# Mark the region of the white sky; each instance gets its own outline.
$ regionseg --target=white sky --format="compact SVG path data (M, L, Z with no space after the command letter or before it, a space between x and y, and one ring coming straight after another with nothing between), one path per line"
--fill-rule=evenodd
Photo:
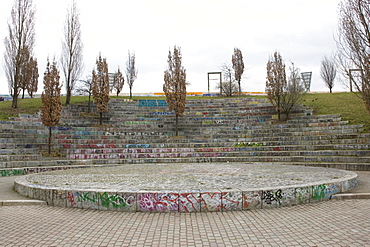
M110 72L115 72L120 65L121 71L125 70L128 50L136 52L136 66L139 72L133 87L133 93L162 92L163 75L166 68L168 51L175 45L181 47L184 67L187 71L187 80L191 85L187 88L187 92L207 92L207 72L219 71L222 64L231 62L234 47L240 48L244 58L245 70L242 85L243 91L265 91L266 65L269 58L275 51L279 51L287 66L292 62L303 72L313 71L311 91L328 91L319 75L322 57L332 55L336 48L334 39L337 28L337 13L339 0L263 0L259 1L245 0L131 0L75 0L80 11L85 71L82 76L84 78L89 75L94 67L97 56L101 53L107 60ZM42 93L42 83L47 57L59 59L66 12L71 0L33 0L36 10L36 43L35 52L39 65L39 93ZM2 0L0 6L0 64L0 93L8 93L8 85L3 68L4 38L8 36L7 25L14 0ZM345 90L337 81L333 90L338 91ZM125 84L122 94L130 92L126 83ZM213 84L210 91L216 91ZM61 80L65 80L61 72Z

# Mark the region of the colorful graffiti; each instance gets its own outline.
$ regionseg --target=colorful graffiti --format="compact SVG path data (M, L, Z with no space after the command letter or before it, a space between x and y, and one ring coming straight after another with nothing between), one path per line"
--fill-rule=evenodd
M312 194L311 198L314 200L319 201L323 200L325 197L325 195L326 185L324 184L316 186L312 186Z
M105 209L117 210L128 211L136 211L136 194L128 193L118 193L104 192L82 191L76 191L72 192L67 192L67 206L72 207L82 208Z
M139 100L139 107L168 107L167 102L164 100Z
M24 170L22 169L8 169L4 170L0 170L0 175L3 176L9 176L24 175Z
M87 191L75 191L67 193L67 206L81 208L104 209L127 211L152 212L216 212L225 211L246 210L260 208L261 202L260 192L252 192L252 194L245 194L241 191L219 192L202 192L198 191L178 193L174 192L170 192L126 193L97 192Z
M295 205L312 201L318 201L330 199L332 195L341 191L342 183L331 183L299 188L288 188L272 190L243 191L241 190L219 191L202 191L196 190L180 192L109 192L83 191L56 191L57 195L53 195L52 198L42 198L52 205L63 205L69 207L132 212L186 212L213 212L230 211L249 210L263 208L270 208ZM26 193L28 188L30 190L36 189L25 186L18 191ZM45 195L48 193L37 193L40 195ZM351 181L350 183L356 183Z
M179 206L178 207L178 202L179 194L177 193L170 192L166 193L147 193L139 194L138 199L138 211L145 212L145 211L160 212L178 212Z

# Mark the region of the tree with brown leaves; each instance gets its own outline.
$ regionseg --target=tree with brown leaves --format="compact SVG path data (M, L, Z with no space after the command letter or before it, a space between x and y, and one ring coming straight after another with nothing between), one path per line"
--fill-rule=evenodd
M274 105L277 110L278 114L278 118L280 121L282 109L281 107L282 101L282 96L284 92L284 88L286 87L287 83L285 68L284 62L281 56L278 52L275 52L273 56L269 60L267 64L267 73L266 88L267 96L270 102Z
M21 61L22 66L20 67L19 78L19 88L22 92L22 97L20 98L24 99L26 89L27 89L31 79L31 67L30 69L31 58L30 53L28 47L26 47L22 50L21 54L22 62Z
M124 85L124 78L119 68L118 67L118 71L114 74L113 81L113 89L117 90L116 91L116 94L118 98L120 92L121 92Z
M48 59L46 70L44 74L44 90L41 97L42 99L42 106L40 107L41 111L41 119L43 124L49 128L48 149L49 156L51 152L52 140L52 127L56 126L59 123L61 115L62 105L60 95L61 87L59 82L60 78L58 69L57 68L55 60L51 65Z
M39 77L37 65L37 60L32 57L29 52L27 46L24 50L22 57L22 65L20 69L20 73L19 79L20 85L19 87L22 91L22 99L24 99L25 95L25 91L27 90L32 99L34 93L38 92L37 91L38 83L38 77Z
M126 63L126 73L127 83L129 87L130 91L130 99L132 99L132 90L133 84L137 77L138 71L135 67L135 53L133 53L131 54L129 50L128 55L128 59Z
M351 78L350 70L355 70L360 72L360 80L356 81L352 81L349 83L354 83L354 87L360 94L368 112L370 113L370 4L369 0L342 0L339 6L339 25L337 45L338 49L337 56L337 64L339 67L341 74L346 78Z
M232 65L234 70L235 76L235 80L236 80L238 84L239 94L241 94L241 81L242 75L244 71L244 65L242 53L240 49L238 48L234 48L234 53L232 56Z
M29 94L32 99L33 97L35 92L36 93L38 89L38 76L39 78L38 68L37 59L33 59L32 56L29 64L30 74L30 80L27 87L28 94Z
M166 96L166 101L168 105L170 111L174 111L176 116L176 136L178 136L178 117L180 116L182 117L184 113L186 104L186 71L182 65L182 57L180 49L175 46L174 49L173 54L169 50L168 61L167 59L168 64L168 68L164 73L164 80L165 82L163 86L163 90Z
M92 82L93 86L92 89L92 93L94 100L94 102L97 106L98 111L100 115L100 125L102 125L103 116L103 112L108 112L108 103L110 99L109 92L110 88L109 81L108 69L108 65L105 58L103 60L100 54L99 57L96 62L96 72L95 69L92 72Z
M81 27L79 19L79 12L75 2L73 0L71 7L67 10L67 14L66 19L64 26L64 40L62 43L62 47L61 64L62 66L66 84L66 105L70 104L72 93L73 90L83 69L83 46L81 36Z
M4 57L4 69L8 82L9 92L13 99L12 102L12 108L18 108L18 98L22 81L22 71L25 71L26 61L29 61L24 57L26 53L32 56L35 42L35 11L32 0L15 0L11 12L11 18L8 26L9 36L4 39L5 48Z
M321 62L321 68L320 73L321 77L324 81L326 85L329 89L329 92L332 93L332 89L334 86L334 80L336 76L336 66L334 61L329 59L326 57L325 56Z

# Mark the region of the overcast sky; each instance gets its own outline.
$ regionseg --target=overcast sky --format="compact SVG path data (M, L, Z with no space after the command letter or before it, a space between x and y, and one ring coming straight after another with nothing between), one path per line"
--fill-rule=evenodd
M162 92L163 75L167 65L168 50L173 50L174 45L181 47L183 58L183 64L187 72L187 80L191 85L187 88L187 92L207 92L207 72L220 71L222 64L231 62L234 47L240 48L244 58L245 70L242 85L243 91L265 91L266 65L269 58L275 51L279 51L287 66L292 62L303 72L313 71L311 91L323 91L327 90L319 75L322 57L332 55L336 48L334 40L337 28L338 0L265 0L261 1L241 0L137 0L133 1L119 0L75 0L80 13L85 70L82 77L90 75L100 52L107 60L110 72L115 72L119 66L121 70L125 70L128 50L136 52L136 66L139 72L133 87L133 93ZM33 0L36 10L36 41L35 52L39 65L39 93L42 93L42 83L47 57L59 59L66 12L72 1L66 0ZM3 66L4 38L8 36L7 25L14 0L2 0L0 10L0 52L1 56L0 79L0 93L9 93ZM340 83L336 82L334 91L344 91ZM123 93L129 93L128 84L124 85ZM215 85L211 85L211 91L215 91ZM62 73L61 80L65 81Z

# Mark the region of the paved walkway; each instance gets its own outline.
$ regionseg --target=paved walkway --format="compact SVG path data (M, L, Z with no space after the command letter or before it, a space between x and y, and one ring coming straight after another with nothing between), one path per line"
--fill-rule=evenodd
M370 246L370 199L360 199L334 200L283 208L211 213L182 214L178 213L128 213L109 211L100 211L69 208L61 208L44 205L17 206L30 199L20 196L11 189L15 177L0 177L0 201L13 200L22 200L12 206L0 206L0 246L170 246L338 246ZM360 186L350 192L354 194L365 193L370 195L370 172L358 172Z
M246 211L236 211L224 213L200 213L192 214L170 213L128 213L109 211L101 211L45 206L8 206L0 207L0 246L280 246L370 246L370 200L333 200L324 202L283 208Z

